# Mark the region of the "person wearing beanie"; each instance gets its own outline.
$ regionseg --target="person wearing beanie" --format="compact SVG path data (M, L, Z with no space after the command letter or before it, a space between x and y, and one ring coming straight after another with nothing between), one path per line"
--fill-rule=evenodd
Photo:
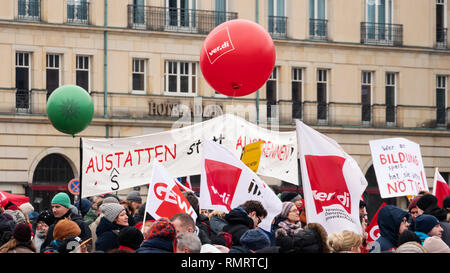
M143 242L140 248L136 249L136 253L173 253L177 249L176 238L177 234L174 226L167 217L162 217L155 221L151 228L147 231L149 232L143 236L148 239Z
M70 237L77 236L81 235L81 230L77 224L77 223L71 220L66 218L59 221L56 224L53 231L53 239L50 244L41 251L43 253L60 253L60 248L64 241L65 240Z
M282 210L273 224L277 223L277 226L272 227L272 231L275 235L278 229L283 229L287 235L292 236L297 232L302 229L302 224L300 221L300 216L297 206L292 202L282 202Z
M12 237L7 243L0 247L0 253L36 253L36 249L31 239L32 232L30 226L25 223L20 223L15 226L12 235Z
M142 243L144 239L143 235L141 231L135 227L124 227L119 233L119 249L124 250L130 252L134 252L139 248Z
M58 192L53 198L51 202L51 208L53 215L55 218L54 222L49 228L47 236L45 240L41 246L41 252L45 248L50 245L50 243L54 240L53 236L53 232L56 224L61 220L67 218L75 222L79 227L81 231L80 238L84 241L91 238L91 232L88 225L83 221L82 216L78 214L71 211L71 202L69 196L63 192Z
M40 252L40 248L47 236L49 228L53 223L55 220L54 216L52 212L48 210L43 210L38 216L35 223L33 224L33 228L35 235L33 239L33 242L36 248L38 253Z
M442 234L443 230L439 223L439 222L436 217L432 216L433 215L422 214L416 218L415 225L415 232L419 237L423 243L425 239L432 236L436 236L440 238L442 237Z
M132 191L127 195L126 200L127 201L131 202L131 205L133 209L133 212L137 212L140 207L142 204L142 199L140 195L139 191Z
M447 210L438 206L438 199L434 195L430 194L425 194L418 200L417 205L420 209L419 212L424 214L431 215L437 218L443 230L441 238L450 247L450 224L447 220Z
M429 237L424 240L423 246L427 251L429 253L450 253L450 248L440 237L436 236L431 236L433 237Z
M95 243L95 250L107 252L113 249L119 248L119 233L121 229L128 226L128 217L126 213L125 209L122 205L115 203L108 203L100 205L100 210L102 211L103 215L100 220L99 224L96 230L97 239Z
M270 245L270 240L268 236L259 228L255 229L251 229L247 231L241 236L240 241L241 245L235 245L230 249L229 253L253 253L258 250L269 247Z

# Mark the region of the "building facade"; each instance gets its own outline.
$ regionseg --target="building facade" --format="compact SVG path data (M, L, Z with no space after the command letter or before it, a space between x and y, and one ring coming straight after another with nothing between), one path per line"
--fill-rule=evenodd
M0 189L14 193L30 195L35 205L43 208L55 191L66 190L68 181L79 176L79 138L112 138L134 136L170 129L177 120L199 121L224 113L235 113L261 125L284 130L295 130L294 119L298 118L336 140L356 160L369 181L366 198L374 204L380 202L370 154L369 140L392 137L404 137L420 144L428 183L431 188L436 166L447 180L450 170L449 92L450 56L447 33L449 4L447 0L345 0L113 0L3 0L0 12L0 168ZM207 34L222 22L238 18L260 23L272 36L276 50L275 69L266 84L257 92L241 98L230 98L217 93L207 84L200 70L199 59L201 46ZM46 100L54 89L64 84L77 84L89 92L94 102L95 116L88 128L75 137L62 134L53 128L46 115ZM389 200L400 206L405 206L406 199ZM282 181L269 180L274 185Z

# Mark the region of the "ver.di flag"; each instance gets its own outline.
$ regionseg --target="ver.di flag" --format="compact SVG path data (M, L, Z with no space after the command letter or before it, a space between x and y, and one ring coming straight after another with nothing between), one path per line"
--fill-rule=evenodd
M256 200L261 202L268 214L258 226L269 232L273 218L281 212L282 204L280 200L264 181L262 180L238 158L228 149L224 146L212 141L203 141L203 153L199 204L201 209L212 209L227 212L249 200Z
M367 182L355 160L344 151L337 142L306 125L302 121L296 120L297 133L300 162L304 193L307 222L314 222L322 225L328 233L338 232L344 230L350 230L362 235L362 230L359 218L359 204L360 198L367 185Z
M174 179L161 163L155 162L153 168L151 181L149 187L146 205L146 212L156 219L163 217L171 218L174 215L178 213L188 213L196 222L197 215L193 208L182 193L175 177Z
M440 173L439 174L438 168L435 168L434 182L433 191L433 195L435 195L438 200L438 204L442 209L443 205L443 201L445 197L450 195L450 187Z

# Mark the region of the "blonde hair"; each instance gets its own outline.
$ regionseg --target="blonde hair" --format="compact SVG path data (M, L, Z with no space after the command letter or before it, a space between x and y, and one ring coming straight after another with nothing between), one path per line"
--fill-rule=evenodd
M343 231L329 234L328 237L327 243L330 248L333 252L337 252L350 251L355 248L359 248L362 242L362 236L351 231L345 230Z

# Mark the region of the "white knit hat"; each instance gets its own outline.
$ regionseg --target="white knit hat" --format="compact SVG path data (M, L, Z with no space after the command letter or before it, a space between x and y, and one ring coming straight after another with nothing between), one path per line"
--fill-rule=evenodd
M122 205L115 203L108 203L106 204L102 204L100 207L100 209L106 219L111 222L115 222L114 221L123 210L125 210L125 209Z

